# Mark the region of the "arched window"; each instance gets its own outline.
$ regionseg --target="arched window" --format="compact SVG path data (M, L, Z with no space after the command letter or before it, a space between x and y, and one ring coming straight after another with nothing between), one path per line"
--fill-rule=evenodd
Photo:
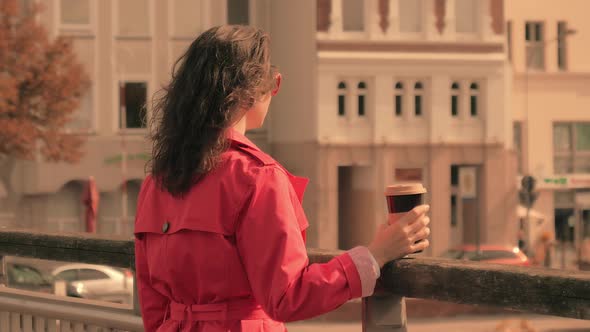
M365 116L365 111L366 95L367 87L365 81L360 81L362 82L359 82L357 87L358 89L358 115L362 117L363 116Z
M404 87L402 82L397 82L395 85L395 101L394 99L395 105L395 115L399 117L401 117L403 112L402 113L403 107L403 101Z
M345 112L346 106L345 104L347 91L347 87L345 82L340 82L338 85L338 115L341 116L345 116Z
M459 114L459 101L460 87L458 83L457 82L453 82L451 88L451 113L452 117L457 117Z
M418 116L422 116L423 110L423 95L422 97L423 91L423 86L421 82L416 82L414 87L415 111L415 115Z
M472 83L470 86L470 112L472 117L477 117L478 115L478 105L479 85L476 83Z

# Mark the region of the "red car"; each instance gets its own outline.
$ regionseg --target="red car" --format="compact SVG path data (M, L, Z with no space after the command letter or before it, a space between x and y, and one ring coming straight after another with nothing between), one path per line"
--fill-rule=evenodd
M511 265L524 266L530 266L531 264L529 259L518 247L514 247L499 245L480 245L480 251L478 253L475 245L465 244L451 249L444 253L441 257L445 258L454 259L476 261L482 261L490 263Z

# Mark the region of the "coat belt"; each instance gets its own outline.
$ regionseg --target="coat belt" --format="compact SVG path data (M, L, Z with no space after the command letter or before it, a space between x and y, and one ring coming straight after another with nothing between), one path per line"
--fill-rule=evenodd
M264 311L261 306L252 299L242 299L238 300L233 300L225 302L208 304L197 304L187 305L172 301L170 304L170 320L185 321L191 322L196 321L212 321L235 320L268 319L269 317Z

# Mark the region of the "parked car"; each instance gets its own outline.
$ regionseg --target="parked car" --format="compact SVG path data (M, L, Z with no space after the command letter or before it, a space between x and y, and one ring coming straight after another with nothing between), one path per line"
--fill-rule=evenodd
M36 268L26 264L9 262L11 263L6 263L7 281L7 286L12 288L49 293L53 293L53 283L51 277L43 274Z
M478 253L475 245L469 245L465 244L451 249L444 253L441 257L445 258L461 260L481 261L498 264L502 264L524 266L530 266L531 264L529 259L518 247L514 247L499 245L480 245L480 250Z
M133 293L133 276L130 270L100 265L82 264L68 264L59 267L52 271L52 275L56 281L66 281L66 294L69 296L90 299L121 303L132 303Z

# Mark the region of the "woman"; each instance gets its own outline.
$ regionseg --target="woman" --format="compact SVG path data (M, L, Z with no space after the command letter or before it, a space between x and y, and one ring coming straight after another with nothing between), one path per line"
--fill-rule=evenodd
M427 247L428 240L415 244L429 236L427 206L419 206L399 222L379 229L373 242L367 247L357 247L324 264L308 264L305 245L305 230L308 224L300 202L308 180L292 176L279 164L260 150L244 136L245 130L262 126L272 97L279 92L281 77L270 64L269 37L262 31L246 26L223 26L210 29L198 37L183 56L170 84L154 109L155 130L153 134L154 148L150 174L145 180L140 191L135 225L137 283L145 331L286 331L283 322L306 319L332 310L351 299L372 294L380 269L386 262Z

